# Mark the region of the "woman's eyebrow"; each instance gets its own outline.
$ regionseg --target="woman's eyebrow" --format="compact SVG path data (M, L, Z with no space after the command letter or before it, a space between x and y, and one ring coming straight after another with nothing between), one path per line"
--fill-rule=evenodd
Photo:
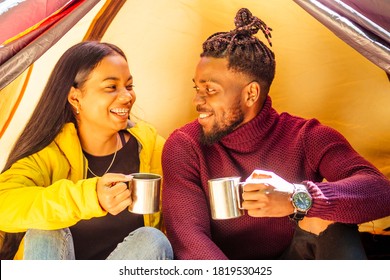
M117 78L119 77L108 77L104 79L103 80L103 81L112 80L116 81L121 79ZM127 81L129 81L133 79L133 76L130 76Z

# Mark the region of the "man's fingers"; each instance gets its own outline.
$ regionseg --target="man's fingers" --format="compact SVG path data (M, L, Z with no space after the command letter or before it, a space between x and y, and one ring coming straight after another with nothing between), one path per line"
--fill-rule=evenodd
M271 189L270 185L271 187L270 181L273 179L268 178L266 179L247 179L244 184L243 186L244 192L248 192L253 191L262 190L266 191Z
M251 175L250 177L254 179L259 179L272 178L274 174L273 172L262 170L254 170Z

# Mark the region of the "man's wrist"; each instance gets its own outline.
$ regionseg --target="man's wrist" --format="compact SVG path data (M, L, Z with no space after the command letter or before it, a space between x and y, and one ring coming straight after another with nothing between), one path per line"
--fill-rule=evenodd
M290 215L289 214L290 220L291 219L297 222L303 219L312 205L312 198L305 185L301 184L293 184L294 186L294 191L291 197L291 202L294 208L294 213Z

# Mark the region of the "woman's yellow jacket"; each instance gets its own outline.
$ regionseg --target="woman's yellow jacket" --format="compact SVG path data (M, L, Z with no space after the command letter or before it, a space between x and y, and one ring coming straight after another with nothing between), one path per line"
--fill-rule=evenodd
M40 151L17 161L6 171L0 175L0 230L6 232L23 232L29 229L39 229L52 230L69 227L84 219L103 216L107 214L99 205L96 189L97 178L86 179L88 161L84 157L76 129L72 123L67 123L52 143ZM161 161L161 154L165 139L159 136L154 128L145 122L139 122L131 127L129 122L128 130L139 142L140 172L146 172L162 174ZM143 215L145 226L151 226L161 229L162 225L161 212L154 214ZM22 258L22 247L21 245L15 259Z

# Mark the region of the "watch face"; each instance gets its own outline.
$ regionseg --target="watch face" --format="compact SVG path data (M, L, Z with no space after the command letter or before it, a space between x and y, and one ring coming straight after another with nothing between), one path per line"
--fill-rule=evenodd
M312 200L309 194L305 192L299 192L295 193L292 199L292 201L296 208L300 211L305 211L309 210L312 204Z

